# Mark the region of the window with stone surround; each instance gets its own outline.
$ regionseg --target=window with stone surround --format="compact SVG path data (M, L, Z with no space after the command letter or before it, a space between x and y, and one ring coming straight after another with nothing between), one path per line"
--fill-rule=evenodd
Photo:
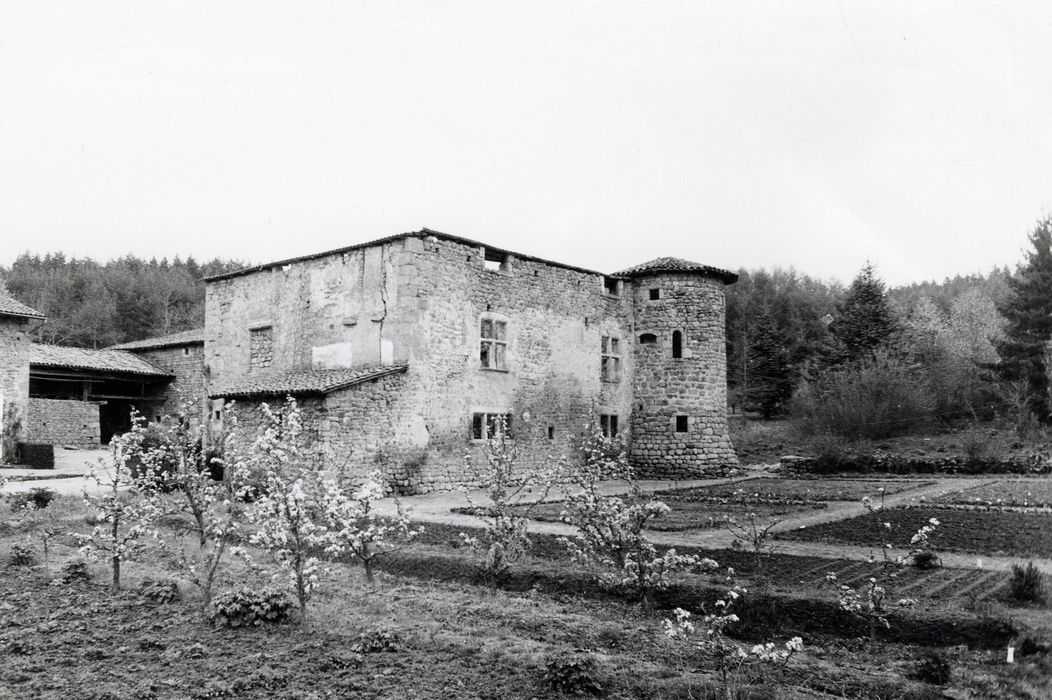
M638 338L639 344L655 344L657 341L657 336L652 333L642 333Z
M604 438L616 438L619 432L618 417L616 414L600 414L600 427Z
M471 435L472 440L479 440L496 438L502 434L507 438L512 438L512 415L508 413L486 413L476 413L472 414Z
M689 432L689 417L686 415L676 415L674 420L675 432L680 433L685 433Z
M482 318L480 326L480 363L482 368L487 369L507 371L507 322L502 320L487 318Z
M676 329L672 334L672 358L682 358L682 332Z
M601 379L605 382L619 382L621 377L621 367L620 338L609 336L602 336L601 341Z
M649 291L649 300L660 300L661 296L659 288L650 288Z
M250 352L249 365L250 371L267 369L271 366L273 358L273 342L272 327L268 326L250 329L250 339L249 348Z

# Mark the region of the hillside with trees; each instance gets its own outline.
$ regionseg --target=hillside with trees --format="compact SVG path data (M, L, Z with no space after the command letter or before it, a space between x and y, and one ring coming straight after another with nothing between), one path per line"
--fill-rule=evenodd
M200 327L204 324L204 277L242 267L242 262L219 260L199 263L192 258L168 260L144 260L131 255L103 263L88 259L68 258L59 252L42 256L26 254L19 256L10 267L0 267L0 281L9 295L45 314L48 320L33 332L38 342L93 348Z

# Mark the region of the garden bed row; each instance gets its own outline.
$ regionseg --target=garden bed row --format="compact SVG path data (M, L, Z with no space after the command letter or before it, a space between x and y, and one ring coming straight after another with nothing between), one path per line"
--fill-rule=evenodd
M752 589L736 611L742 621L735 631L743 640L756 641L774 636L812 635L819 634L845 638L867 637L871 632L869 622L841 609L833 598L816 598L794 592L776 591L764 595ZM976 649L1000 648L1017 633L1008 621L985 618L950 609L927 610L922 612L902 610L889 613L890 628L872 629L877 638L890 642L942 646L964 644ZM474 529L429 524L421 539L435 546L402 551L381 560L380 568L399 575L443 581L483 582L473 559L463 550L459 550L459 533ZM551 594L603 599L624 597L596 582L589 574L552 564L535 563L516 566L498 586L509 591L541 590ZM657 610L669 610L678 607L696 612L715 603L726 591L726 585L715 576L697 577L692 581L678 581L654 597ZM783 575L793 582L792 573L828 568L832 569L859 562L784 555L768 555L764 569L773 580ZM738 572L753 573L753 555L745 552L677 547L677 552L712 558L724 566L733 566ZM566 549L554 535L531 535L531 556L552 561L566 561Z
M993 459L971 459L959 456L941 457L919 457L879 452L865 454L783 458L779 464L791 473L830 474L857 473L882 473L900 475L923 474L955 475L998 474L1031 475L1043 475L1052 474L1052 462L1047 455L1039 454Z

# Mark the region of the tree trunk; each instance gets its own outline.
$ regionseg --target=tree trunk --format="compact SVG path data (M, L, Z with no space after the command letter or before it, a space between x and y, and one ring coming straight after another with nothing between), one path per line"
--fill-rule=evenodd
M372 584L374 583L374 574L372 560L370 557L369 559L365 559L363 563L364 565L365 574L367 583Z
M112 555L112 580L110 589L112 593L117 593L120 588L120 557L117 555Z

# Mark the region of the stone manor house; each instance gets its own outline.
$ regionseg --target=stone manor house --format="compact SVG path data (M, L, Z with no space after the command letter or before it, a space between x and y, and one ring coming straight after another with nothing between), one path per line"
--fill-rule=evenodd
M96 443L125 428L130 404L155 420L175 409L176 395L195 397L202 419L213 433L221 427L230 402L236 402L240 425L251 428L259 418L258 405L296 397L320 451L360 474L380 467L390 488L406 494L471 484L475 467L485 462L485 439L505 424L524 464L538 467L572 451L591 415L607 437L621 437L640 476L681 479L717 472L738 462L726 430L725 286L737 280L732 272L675 258L662 258L610 275L516 253L426 228L336 250L252 267L207 279L205 329L93 351L35 345L28 341L27 328L44 320L33 310L0 296L0 371L6 458L14 442Z

